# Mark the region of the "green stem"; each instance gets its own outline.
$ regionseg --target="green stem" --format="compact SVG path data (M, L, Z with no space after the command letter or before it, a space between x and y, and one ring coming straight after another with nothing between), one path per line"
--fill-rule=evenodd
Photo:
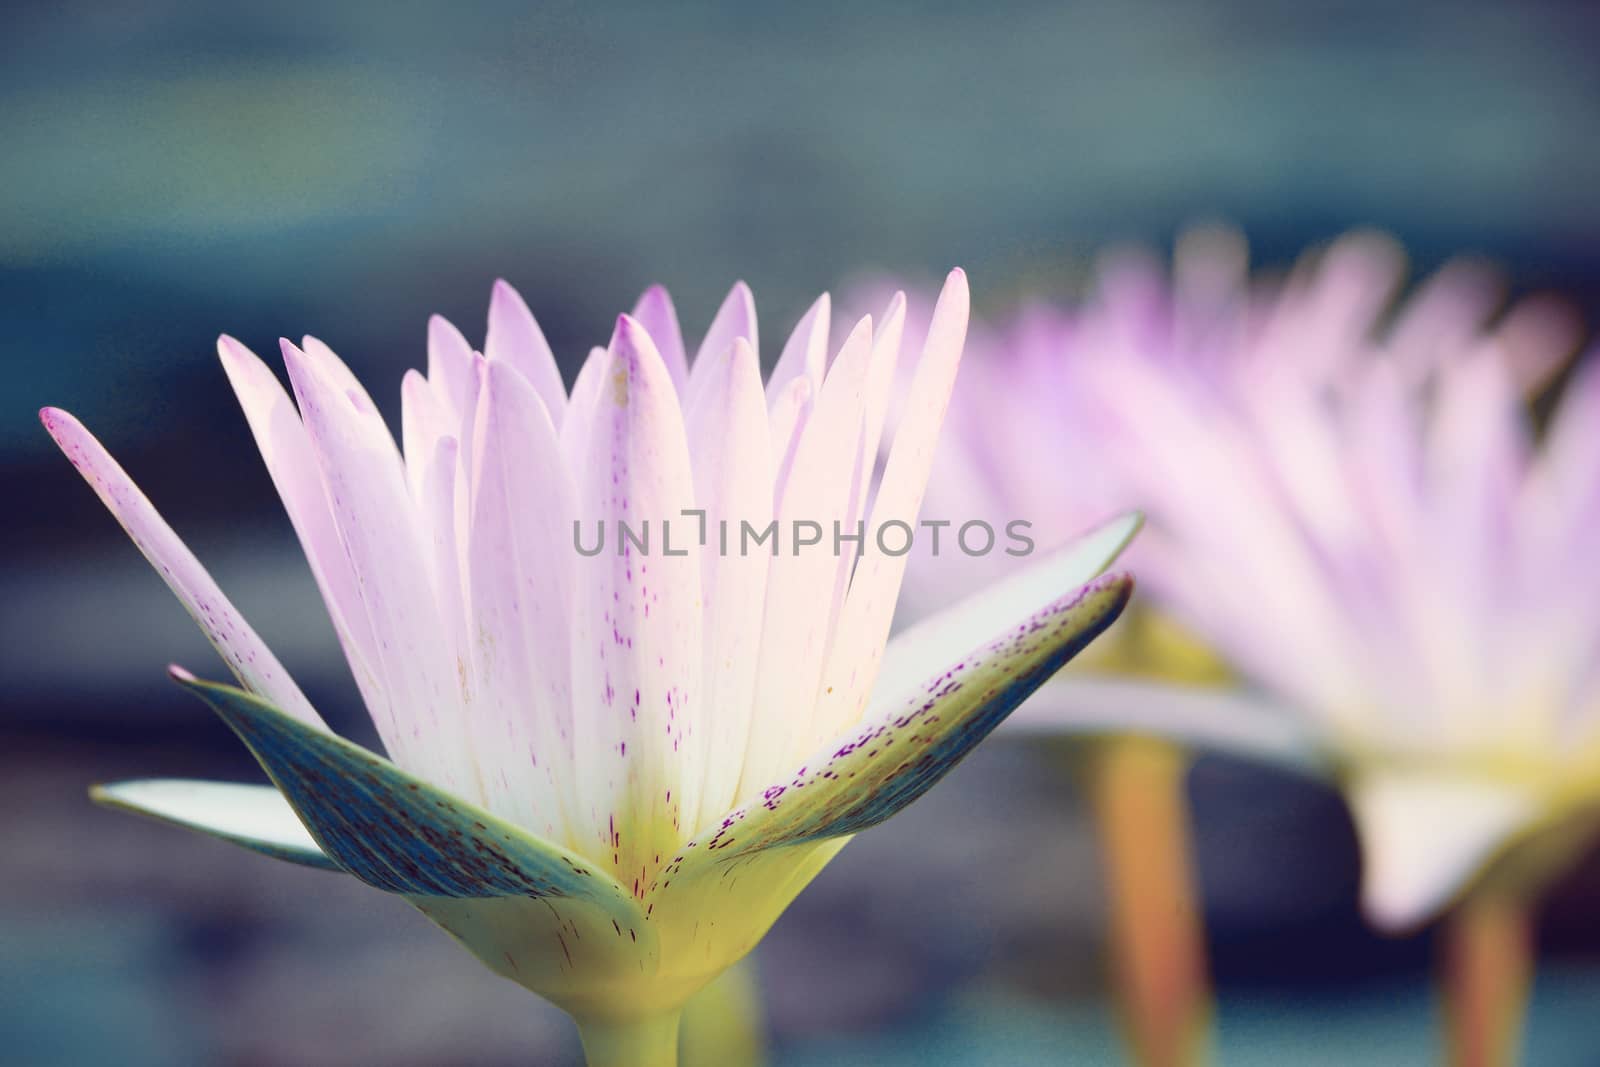
M615 1019L581 1018L577 1021L588 1067L675 1067L678 1063L678 1040L682 1013L680 1009L661 1014L640 1018Z
M1444 993L1450 1063L1456 1067L1505 1067L1517 1061L1533 970L1533 922L1528 900L1521 894L1485 886L1467 897L1447 919L1444 935Z
M1205 939L1192 864L1188 807L1183 788L1189 761L1182 751L1166 742L1129 737L1107 739L1090 754L1088 787L1101 841L1110 916L1111 948L1118 1006L1135 1061L1143 1067L1190 1067L1205 1060L1211 1011Z

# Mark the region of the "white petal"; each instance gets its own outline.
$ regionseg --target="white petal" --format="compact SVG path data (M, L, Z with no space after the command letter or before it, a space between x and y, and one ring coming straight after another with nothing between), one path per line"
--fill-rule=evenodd
M1484 780L1396 770L1363 774L1350 783L1347 794L1360 839L1364 862L1362 897L1364 911L1374 924L1387 930L1404 930L1429 920L1465 888L1508 841L1540 817L1540 799L1526 788Z
M950 274L936 306L906 406L887 459L883 477L867 526L870 535L890 522L902 522L915 527L934 456L936 444L958 368L967 327L969 296L965 274L958 269ZM864 708L868 689L877 675L908 555L891 556L876 550L870 537L865 553L855 569L823 681L824 700L844 702L841 709L825 711L831 722L853 722Z
M811 306L792 331L768 381L766 391L769 406L773 406L782 392L796 377L804 377L810 380L814 388L820 387L825 372L831 319L831 301L828 293L823 293Z
M91 789L91 796L97 803L151 817L183 827L199 831L279 859L328 870L341 869L324 854L281 793L273 786L196 780L128 780Z
M999 727L1005 737L1084 737L1138 734L1174 741L1195 749L1244 757L1319 776L1330 772L1317 738L1298 716L1255 693L1234 689L1175 685L1078 673L1047 682Z
M742 789L765 784L835 730L816 714L816 697L843 587L841 568L855 557L849 545L836 556L833 541L835 522L844 533L854 533L858 492L866 467L862 448L864 391L872 345L871 319L863 319L843 345L798 443L791 472L776 504L779 550L770 567L755 702L755 712ZM821 543L802 548L796 543L800 523L815 523Z
M705 550L702 555L705 629L704 684L707 729L706 784L700 811L718 815L732 805L747 747L753 706L770 554L764 550L741 552L743 523L763 531L772 520L772 482L769 434L759 368L754 351L742 340L736 343L722 372L710 377L696 409L688 413L688 430L698 506L705 510Z
M873 350L865 388L864 449L869 461L875 465L878 456L898 361L906 314L906 299L904 293L896 292L874 333ZM868 484L862 486L862 507L864 512Z
M812 413L816 392L821 385L803 376L792 379L772 402L769 417L771 452L774 468L774 499L781 498L793 465L796 449L804 428Z

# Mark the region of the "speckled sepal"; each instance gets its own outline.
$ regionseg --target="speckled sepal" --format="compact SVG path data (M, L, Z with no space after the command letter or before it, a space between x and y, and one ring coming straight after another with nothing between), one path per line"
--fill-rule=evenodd
M342 868L376 888L413 897L478 898L500 897L577 898L599 905L621 920L634 918L638 910L611 876L563 848L542 840L472 804L433 787L360 746L298 722L256 696L231 686L201 681L176 668L172 676L207 702L249 747L324 853Z
M692 842L665 872L669 879L679 870L772 848L852 835L886 820L926 792L1030 694L1116 619L1131 596L1132 577L1119 573L1104 577L1047 605L925 681L910 699L840 736L792 774L765 789L757 800L729 813L713 831Z

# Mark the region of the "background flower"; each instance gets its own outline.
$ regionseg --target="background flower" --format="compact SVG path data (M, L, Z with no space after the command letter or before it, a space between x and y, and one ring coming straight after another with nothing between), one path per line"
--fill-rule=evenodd
M1536 443L1528 404L1572 352L1576 335L1564 309L1533 299L1502 310L1482 269L1452 264L1398 302L1399 252L1376 237L1346 237L1278 284L1246 280L1242 241L1207 231L1179 244L1170 282L1146 265L1108 264L1081 310L1027 313L981 358L971 407L956 413L942 464L949 497L987 497L1006 516L1042 513L1045 543L1073 521L1053 499L1070 498L1079 465L1106 500L1148 509L1152 534L1141 550L1154 604L1215 650L1256 692L1188 694L1149 686L1052 686L1019 721L1065 733L1128 729L1242 751L1337 777L1349 798L1365 852L1364 901L1371 920L1390 929L1416 926L1481 879L1493 899L1486 968L1515 976L1527 937L1502 901L1508 881L1523 903L1587 845L1600 813L1599 614L1578 578L1595 543L1594 501L1600 498L1600 439L1594 435L1595 361L1581 366ZM1105 666L1186 681L1193 655L1163 659L1161 645L1133 633ZM1462 1018L1499 1016L1480 989L1458 1008ZM1007 419L992 419L992 397L1013 390ZM1498 1048L1516 1028L1496 1022L1491 1042ZM927 559L926 577L937 586L941 561ZM1469 900L1464 923L1482 911Z

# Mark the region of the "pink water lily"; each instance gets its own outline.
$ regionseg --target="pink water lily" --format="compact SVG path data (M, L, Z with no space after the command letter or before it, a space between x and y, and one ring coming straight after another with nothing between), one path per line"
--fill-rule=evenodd
M1149 599L1224 656L1247 686L1237 690L1184 690L1106 679L1056 684L1007 725L1038 730L1130 728L1266 758L1327 776L1347 791L1365 854L1364 906L1377 925L1399 929L1422 923L1464 890L1510 842L1566 820L1600 801L1600 600L1587 582L1600 523L1600 370L1593 359L1578 372L1542 439L1535 438L1525 400L1568 358L1576 339L1570 320L1551 303L1533 298L1500 311L1499 289L1481 265L1454 262L1397 301L1403 261L1394 243L1368 234L1344 238L1279 281L1250 280L1242 241L1223 231L1199 231L1181 244L1173 271L1138 256L1108 260L1090 297L1077 307L1034 306L994 333L977 327L927 503L934 511L959 498L972 510L1035 516L1042 545L1115 508L1141 507L1151 521L1133 556ZM922 601L954 572L928 568ZM989 417L1000 396L1011 400L1007 419Z
M1122 610L1131 580L1099 575L1138 525L1120 519L903 639L886 641L906 559L862 542L862 551L725 549L715 531L807 521L845 529L915 521L967 330L967 285L959 270L945 283L881 477L873 477L906 312L903 297L857 325L829 361L829 299L821 297L794 330L763 387L755 310L748 288L735 286L691 362L667 293L653 288L586 360L569 394L535 319L509 285L496 285L481 354L442 318L429 323L427 372L404 377L400 450L366 391L318 340L282 345L294 399L253 353L223 337L219 354L302 545L389 760L334 736L280 664L106 451L68 414L47 408L45 426L212 640L243 689L174 676L209 702L254 752L274 786L178 781L125 782L98 790L100 800L186 825L283 859L345 872L409 900L490 966L572 1012L595 1062L669 1062L678 1010L689 995L744 954L847 840L915 799ZM586 529L657 528L652 546L617 536L596 553L582 550Z

